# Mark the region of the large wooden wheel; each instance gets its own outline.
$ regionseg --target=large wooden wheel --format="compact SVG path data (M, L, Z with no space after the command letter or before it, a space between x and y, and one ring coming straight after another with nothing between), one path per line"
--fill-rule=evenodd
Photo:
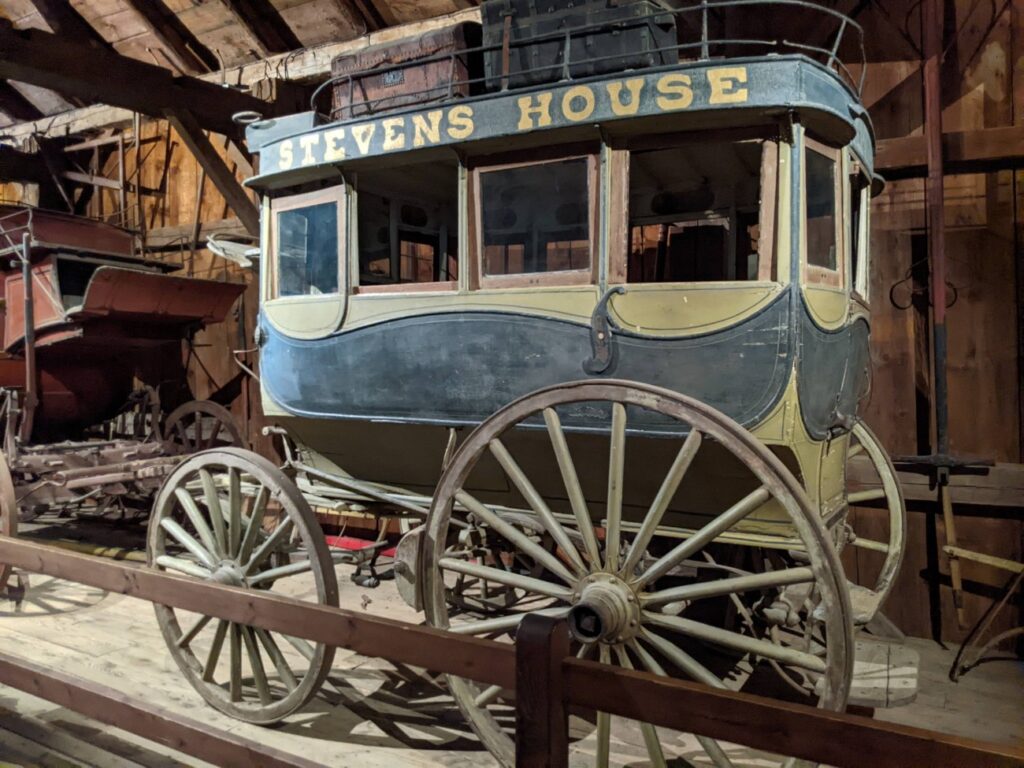
M209 449L244 445L244 440L234 418L227 409L214 402L205 400L197 400L184 403L168 415L162 430L165 444L170 452L177 454L189 454Z
M849 461L863 454L870 461L870 475L857 474L860 479L867 479L878 487L847 492L848 505L883 503L885 513L871 520L870 525L858 515L848 515L845 532L847 545L854 551L846 557L851 588L851 600L855 625L865 625L872 619L886 599L897 577L905 549L907 525L906 509L898 476L890 458L874 434L862 421L858 421L851 432L847 456ZM848 465L848 478L852 469Z
M338 606L338 587L330 553L313 512L290 479L269 461L251 452L233 447L196 454L179 465L166 479L157 496L148 528L148 562L151 567L215 582L261 590L275 589L290 596L326 605ZM299 709L317 692L333 662L334 648L288 636L156 605L157 619L171 655L192 686L215 708L239 720L271 725Z
M531 612L567 617L579 656L668 676L683 676L712 686L750 689L755 678L770 679L777 690L793 692L803 701L838 711L846 705L853 660L849 601L841 566L820 520L797 480L765 446L732 420L698 401L664 390L621 380L569 383L539 391L508 405L481 424L459 449L440 481L427 523L420 559L424 606L430 624L458 633L513 640L517 625ZM671 447L667 471L656 493L628 521L623 514L629 494L626 464L629 421L650 423L652 415L687 435ZM574 761L604 766L618 762L613 751L647 755L652 765L663 765L679 751L677 738L648 724L618 723L613 750L611 716L597 712L595 725L576 744ZM673 539L664 534L678 488L686 498L701 486L695 459L702 449L736 461L749 476L728 489L734 500ZM594 518L561 422L564 415L584 409L610 411L604 513ZM514 712L506 692L450 676L450 690L482 741L504 766L514 765ZM468 493L478 464L489 474L485 487L501 487L493 472L496 465L528 504L535 525L517 524L517 517ZM759 518L769 506L782 512L792 531L773 548L754 546L740 535L736 526ZM529 455L513 456L514 431L524 425L547 430L546 469L529 478L522 466L538 467L539 448L534 440ZM477 580L489 595L502 588L514 594L514 600L488 602L489 612L464 613L466 575ZM684 755L698 763L731 766L736 750L698 736L700 754ZM560 478L564 488L549 498L537 491L541 473ZM478 533L449 530L453 513L466 516ZM708 619L708 607L725 606L717 623Z

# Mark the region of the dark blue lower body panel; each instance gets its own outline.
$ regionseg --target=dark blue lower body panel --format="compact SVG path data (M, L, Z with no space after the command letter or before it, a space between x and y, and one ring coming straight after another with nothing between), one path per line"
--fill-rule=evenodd
M793 363L789 296L785 294L769 307L734 327L698 337L678 338L639 337L617 332L613 335L614 363L599 377L587 375L582 365L591 355L589 326L547 318L499 312L464 312L427 315L385 322L309 342L286 338L264 322L261 373L266 391L278 405L297 416L461 425L478 423L512 400L545 386L587 378L623 378L661 386L699 399L749 427L759 423L782 397ZM583 405L560 412L565 426L574 430L600 429L608 422L607 408ZM630 427L642 431L676 433L681 430L650 413L630 414Z

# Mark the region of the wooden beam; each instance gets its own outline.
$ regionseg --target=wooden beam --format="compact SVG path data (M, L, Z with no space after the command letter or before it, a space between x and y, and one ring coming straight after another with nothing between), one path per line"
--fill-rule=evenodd
M1024 166L1024 125L1013 126L944 133L942 137L942 146L946 173L985 172ZM927 175L927 148L924 136L911 136L878 141L876 153L876 169L888 178L920 178Z
M241 27L247 30L260 47L262 55L281 53L297 50L304 46L281 16L275 7L267 0L220 0Z
M443 630L351 610L299 601L261 590L237 588L64 551L56 547L4 536L0 538L0 562L29 572L45 574L115 593L272 631L442 673L448 673L513 690L515 686L515 647L476 637L459 636L457 653L452 652L453 635Z
M146 233L144 245L146 250L151 252L170 251L175 251L188 246L189 241L193 234L193 228L190 224L157 228L150 230ZM230 236L247 235L246 229L238 218L230 218L220 220L202 222L199 234L199 242L205 242L209 236L214 234Z
M168 112L167 116L175 130L180 134L183 140L250 235L259 236L260 230L260 217L258 208L211 142L200 124L188 110L182 109Z
M30 0L32 5L53 33L82 45L87 45L106 50L112 50L109 42L78 13L68 0Z
M1024 750L871 719L723 689L715 689L690 681L652 675L571 657L563 662L564 686L572 702L584 703L588 708L671 729L703 735L783 755L844 768L904 768L908 766L956 766L960 768L1019 768L1024 760Z
M331 61L338 55L353 53L372 45L415 39L425 33L469 21L480 21L480 12L477 8L427 20L388 28L347 41L328 43L231 68L227 71L198 76L197 80L218 84L224 79L247 88L259 80L266 79L268 71L285 71L290 81L322 78L330 72ZM14 141L26 141L37 135L53 137L79 134L110 127L128 125L133 122L133 112L126 108L114 105L96 105L48 116L44 120L17 124L5 127L3 132Z
M0 653L0 684L21 690L73 711L216 765L257 765L269 768L315 768L321 764L284 752L231 731L211 725L208 721L196 720L177 714L158 704L131 698L123 692L83 678L77 678L27 660Z
M126 0L129 6L140 15L153 35L169 52L183 72L195 74L214 71L220 68L216 58L180 20L176 14L168 8L164 0Z
M988 468L987 474L955 474L951 476L949 485L953 503L958 506L991 507L1010 509L1024 508L1024 464L1000 463ZM847 475L850 491L878 490L881 486L877 474L866 454L851 458L847 467ZM905 501L935 503L936 494L927 475L905 471L897 471Z
M61 173L62 178L80 184L100 187L117 191L121 191L124 187L119 181L99 176L73 171L65 171Z
M275 106L234 89L191 77L176 77L166 68L116 54L104 52L37 30L17 30L0 28L0 77L31 83L63 93L159 117L168 110L188 109L205 128L229 135L238 131L230 117L235 113L251 110L267 115L276 114Z
M0 111L15 121L37 120L43 116L43 112L34 104L8 82L0 79Z

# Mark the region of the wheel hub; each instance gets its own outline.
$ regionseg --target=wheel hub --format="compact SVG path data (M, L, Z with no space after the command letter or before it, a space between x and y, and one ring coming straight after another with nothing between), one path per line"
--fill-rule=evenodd
M633 638L639 630L640 622L639 602L635 593L627 583L612 574L598 573L585 578L574 593L574 604L569 612L568 623L570 632L577 641L584 643L602 642L612 644L625 642Z
M242 587L246 586L246 582L244 573L241 567L234 561L226 560L221 562L210 578L213 582L230 586Z

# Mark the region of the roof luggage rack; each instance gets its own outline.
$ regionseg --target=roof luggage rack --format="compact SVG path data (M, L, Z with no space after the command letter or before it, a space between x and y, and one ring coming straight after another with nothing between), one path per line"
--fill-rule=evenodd
M335 98L331 118L342 119L385 112L399 104L442 102L473 96L520 90L545 82L568 82L611 72L634 71L673 64L741 57L802 54L835 72L857 95L861 95L866 69L863 29L856 21L840 12L807 0L704 0L676 8L674 0L548 0L546 11L535 11L535 0L484 0L484 45L458 48L415 59L396 57L399 62L335 75L317 87L311 98L311 109L319 111L322 94L331 89ZM766 14L768 10L788 9L785 33L800 16L815 22L804 24L803 40L774 35L764 26L781 14ZM452 74L422 88L409 88L407 84L424 81L403 76L408 69L447 63L443 70ZM388 87L403 87L399 103ZM466 66L474 60L483 62L483 66Z

